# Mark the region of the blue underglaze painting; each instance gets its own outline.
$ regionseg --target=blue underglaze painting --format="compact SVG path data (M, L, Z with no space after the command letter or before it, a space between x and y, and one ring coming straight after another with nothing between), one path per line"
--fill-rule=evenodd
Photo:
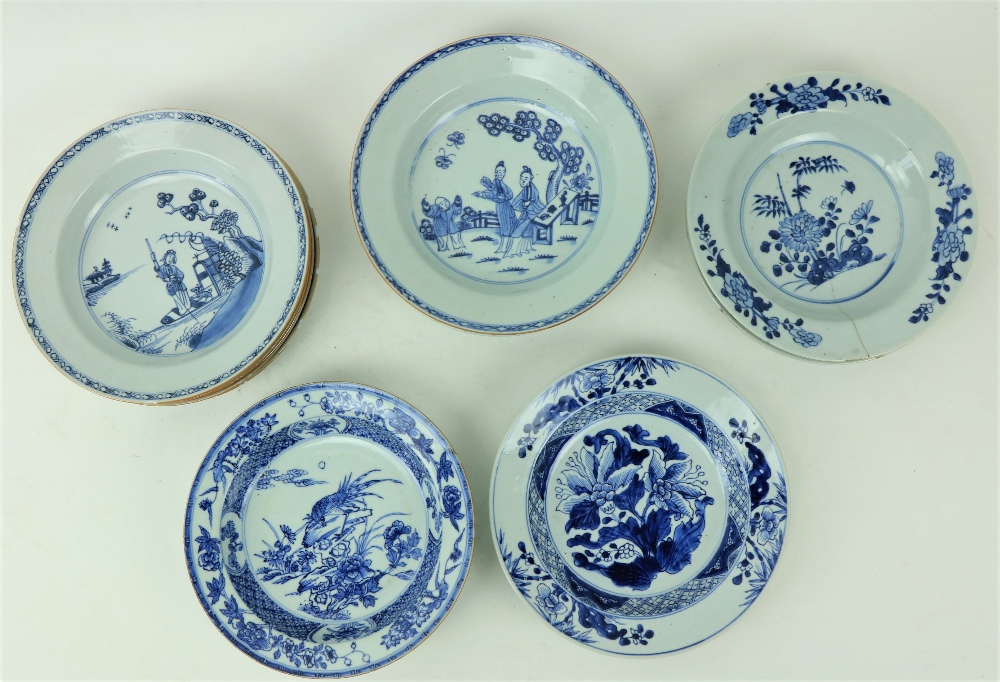
M533 453L539 432L551 424L562 422L569 414L592 401L617 394L619 390L640 389L658 385L653 375L655 371L668 372L676 369L676 365L670 361L651 357L625 357L593 365L583 371L568 375L547 390L543 397L547 398L563 393L558 399L546 404L530 423L524 424L518 442L518 457L522 459Z
M971 196L972 190L966 183L956 183L954 158L942 152L937 152L934 158L937 168L929 177L938 180L938 187L942 187L947 200L945 206L934 209L938 222L932 244L930 261L937 265L931 280L930 291L925 296L926 300L913 310L909 322L915 324L928 321L935 310L935 305L944 305L948 299L944 296L952 290L948 280L959 282L963 277L958 271L969 259L965 238L973 233L973 228L967 224L962 226L961 221L970 221L975 214L971 208L962 209L961 204Z
M617 80L597 63L566 46L525 35L496 34L479 36L447 45L419 60L390 84L373 108L361 131L352 162L351 193L354 215L362 242L379 273L399 294L416 308L447 324L474 331L490 333L513 333L539 330L561 323L585 311L609 293L630 269L641 250L652 224L656 205L658 179L655 154L648 129L635 103ZM418 295L392 272L373 244L370 233L369 219L361 200L361 168L376 123L385 108L401 89L407 87L411 79L448 57L469 50L496 45L521 46L553 52L599 76L613 98L624 106L640 140L646 164L647 180L644 187L645 209L641 230L627 256L613 274L601 285L581 298L580 302L558 313L531 320L514 322L485 322L461 317L430 304ZM420 199L411 203L414 224L420 226ZM457 131L448 127L449 134L460 132L467 137L478 124L470 124L467 131ZM566 235L555 242L573 242L573 235ZM445 145L431 146L435 158ZM483 177L482 168L471 177ZM450 191L440 196L449 197L454 195ZM414 191L411 172L411 198ZM429 202L437 197L428 197Z
M416 571L407 568L409 560L419 560L423 553L420 533L399 519L388 520L394 514L385 514L375 520L365 498L378 495L378 487L388 483L400 485L400 480L372 477L379 472L374 468L355 477L348 475L340 483L336 491L317 500L302 524L295 528L271 519L264 519L274 535L274 541L256 556L264 562L257 570L260 580L280 584L289 584L302 599L299 609L320 619L351 620L351 606L374 607L383 583L386 579L411 580Z
M244 130L224 120L200 112L157 110L132 115L112 121L80 138L56 160L35 187L22 215L14 246L14 283L22 315L36 342L49 360L72 380L98 393L130 401L165 401L188 397L204 392L231 378L258 357L271 343L293 311L305 273L308 235L303 206L294 182L282 163L266 145ZM118 133L144 126L164 124L177 125L179 130L192 125L197 130L212 130L224 137L236 140L250 150L284 190L294 225L294 240L298 248L294 285L281 310L254 347L228 367L189 385L153 392L123 388L84 372L64 358L63 351L52 345L49 332L40 325L27 286L26 257L37 208L46 201L50 189L67 167L76 168L74 160ZM102 296L88 296L88 289L100 283L86 277L105 269L104 261L108 261L109 274L121 274L120 280L146 266L148 256L142 255L132 267L124 267L114 254L96 249L80 258L77 274L83 297L88 306ZM123 211L110 216L102 223L95 221L90 227L121 233L123 227L119 220L130 221L134 210L149 199L144 192L134 203L126 203ZM98 326L105 326L101 319L95 319Z
M425 245L445 266L475 280L499 284L528 281L551 273L578 252L594 229L600 207L600 174L592 151L579 131L555 112L538 103L511 99L499 99L474 103L457 111L429 135L413 164L410 181L415 224Z
M228 335L250 310L259 290L266 258L255 215L234 190L215 180L191 172L171 171L148 175L130 182L104 203L93 220L85 238L80 257L82 293L89 310L107 334L121 344L142 354L165 356L185 354L209 346Z
M585 402L565 420L539 431L546 434L544 446L533 461L527 496L528 532L539 563L573 596L598 606L607 616L658 617L692 607L717 589L748 520L744 473L740 455L717 426L698 409L650 387L630 380L631 389Z
M471 499L456 459L436 430L391 395L347 384L319 384L293 389L269 398L235 422L213 447L196 480L189 503L186 535L189 569L202 604L231 641L260 662L283 671L312 676L348 676L378 668L406 653L430 633L451 606L467 573L473 538ZM365 467L372 452L381 465Z
M784 319L766 314L774 305L759 295L757 289L750 285L745 276L733 268L723 257L722 251L713 237L709 223L704 220L704 215L699 215L695 232L701 242L699 249L704 252L706 259L715 267L706 271L709 276L721 279L719 291L723 297L729 299L735 312L747 318L751 327L758 329L768 339L781 339L784 332L795 343L807 348L818 346L822 341L822 336L803 327L804 320L800 318L793 321L786 317Z
M785 83L783 88L773 83L768 91L774 96L768 97L762 92L749 94L750 111L735 115L731 120L727 129L727 136L732 139L748 128L750 135L756 135L758 126L764 123L764 117L768 111L773 109L776 120L783 114L794 114L825 109L834 103L841 102L846 106L851 102L865 102L877 105L891 106L890 98L883 93L881 88L866 86L859 82L854 84L842 83L840 78L834 78L828 86L821 86L817 78L809 77L805 82L795 86L791 83Z
M773 247L780 260L771 267L776 279L787 273L798 282L798 288L807 285L818 286L847 270L862 266L885 257L885 253L874 254L867 245L875 224L881 220L873 211L873 201L862 199L860 204L851 214L848 225L842 218L843 208L838 205L838 196L830 195L819 201L815 216L803 207L803 199L809 196L811 187L801 182L805 174L845 172L849 170L831 156L815 158L801 157L791 168L795 183L790 193L798 206L789 203L780 173L777 177L778 194L772 196L755 194L752 213L773 218L777 224L759 247L762 253L769 253Z
M570 595L538 564L533 553L529 551L523 541L518 541L516 554L507 545L506 538L501 530L498 535L498 544L506 570L520 593L532 606L541 615L561 633L583 644L592 644L599 638L615 641L621 646L646 646L656 633L640 623L633 626L623 626L621 619L610 617Z
M894 265L904 230L901 204L894 185L880 165L859 151L842 143L817 141L794 144L771 154L752 174L745 187L740 214L740 231L749 256L764 279L789 296L812 303L835 304L858 298L877 287Z
M618 586L640 591L648 589L657 573L678 573L690 563L692 553L700 543L705 524L706 507L715 501L706 494L703 469L688 462L688 456L666 435L653 438L639 423L621 430L605 429L584 436L585 448L568 459L566 468L558 473L556 492L559 511L566 515L565 531L571 534L566 546L579 549L572 554L575 566L602 574Z
M450 148L456 150L465 143L465 134L459 131L455 131L447 135L445 147L439 148L439 153L434 158L435 165L439 168L446 170L454 163L452 160L456 155L455 151L450 153L445 148Z
M788 512L787 489L783 474L773 472L763 451L758 446L761 440L759 434L749 430L746 420L730 418L731 437L745 449L748 461L747 478L751 503L751 511L749 534L744 538L743 556L730 580L732 585L744 587L744 599L741 606L748 606L756 600L771 577L783 544Z
M771 441L765 441L748 420L749 410L720 423L672 391L691 384L675 376L702 371L667 359L639 356L598 362L554 382L528 409L522 437L508 436L493 476L507 482L524 480L524 501L509 502L510 491L493 488L494 528L499 553L512 583L529 605L559 632L579 642L609 652L631 655L666 653L690 646L728 626L761 592L771 577L783 544L788 505L784 479ZM696 617L717 624L692 641L670 621L676 613L704 607L708 612ZM712 402L719 396L699 383L699 399Z

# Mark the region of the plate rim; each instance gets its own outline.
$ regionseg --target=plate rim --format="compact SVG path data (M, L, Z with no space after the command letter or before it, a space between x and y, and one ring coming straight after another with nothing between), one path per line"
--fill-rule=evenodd
M193 109L181 108L156 108L142 110L113 118L93 128L63 149L38 177L23 204L14 236L11 258L11 281L19 316L35 347L61 375L92 393L126 403L152 406L185 404L216 396L239 385L260 371L274 357L273 346L286 340L289 327L297 321L312 285L316 246L315 225L303 187L288 165L274 150L246 128L220 116ZM239 139L258 150L284 185L296 222L299 240L294 292L285 303L282 315L263 342L249 355L224 372L193 386L153 393L110 386L76 369L48 340L35 318L25 279L25 249L35 217L34 208L40 204L62 167L89 145L128 126L169 120L184 123L206 125Z
M788 346L775 339L763 336L743 322L744 317L727 305L728 297L722 295L707 273L711 265L704 261L696 233L705 212L694 208L700 204L696 199L695 173L699 166L707 163L704 156L709 143L717 132L727 126L727 121L735 112L753 108L741 100L722 113L711 126L696 155L688 182L685 225L692 256L703 284L711 294L713 301L733 324L758 343L785 356L808 362L822 364L843 364L865 362L878 359L897 351L911 343L939 320L945 313L940 311L930 319L926 318L903 340L877 352L843 357L846 353L835 353L833 357L803 354L797 342ZM811 71L800 71L766 83L752 92L770 92L769 87L795 83L808 83L809 78L828 77L836 78L844 84L859 83L879 87L922 114L939 129L956 164L964 172L965 184L971 188L976 185L971 171L955 141L943 124L919 101L893 85L877 78L867 78L851 72L833 69L818 69ZM972 271L975 252L978 246L978 231L964 263L964 270L958 288L952 285L951 299L956 298ZM927 222L934 230L933 213L935 199L930 199ZM972 225L979 227L978 205L973 195L971 202L976 212ZM753 280L750 285L762 281L754 270L750 276ZM703 222L726 225L721 217ZM812 113L805 110L786 114L786 116ZM858 116L857 109L848 109L847 115ZM926 184L931 178L921 178ZM927 239L928 248L932 242Z
M194 476L186 502L183 535L183 549L185 565L190 583L199 604L212 623L238 651L259 664L288 675L313 678L341 678L359 676L384 668L408 654L427 641L452 611L468 581L475 545L475 507L471 489L463 466L454 448L433 421L407 401L382 389L352 381L321 380L295 385L271 394L248 407L222 430L209 447ZM229 631L207 603L191 560L193 510L197 507L197 486L210 464L211 454L218 449L237 426L257 411L301 392L332 387L347 390L361 390L408 407L416 415L422 417L430 431L440 438L445 451L451 453L467 501L468 535L463 544L465 555L457 576L455 590L430 626L418 635L410 645L375 663L369 663L351 670L329 671L283 667L274 660L250 650Z
M650 358L664 360L685 366L700 373L713 380L743 403L750 413L756 417L761 429L770 440L770 453L777 462L784 480L787 498L788 470L777 442L766 422L744 395L713 373L691 362L668 357L658 353L635 352L612 355L581 364L560 374L551 381L530 400L526 402L499 446L491 474L489 491L490 499L490 534L500 569L507 583L518 596L517 602L535 616L532 621L546 620L520 591L506 567L498 539L497 516L494 509L496 479L507 443L519 433L518 428L526 411L539 400L560 380L592 366L625 358ZM787 514L782 522L783 538L770 573L759 594L732 619L710 634L695 642L667 651L643 653L635 653L603 649L562 634L561 640L568 640L574 645L593 652L618 658L650 658L671 656L703 644L718 637L743 618L759 601L760 594L773 582L775 575L783 564L780 559L788 539L789 518ZM735 568L735 563L726 574L724 580L731 576ZM546 621L549 626L546 631L555 629L552 623ZM697 602L690 607L697 607Z
M353 149L349 178L352 212L357 233L366 254L379 276L402 298L414 308L435 320L457 329L492 335L521 334L544 330L574 319L605 299L620 283L631 270L644 248L656 216L659 188L658 162L651 134L638 106L621 83L597 62L574 48L549 39L521 33L487 33L473 36L440 46L409 65L394 78L378 97L366 116ZM427 304L394 277L373 248L360 204L359 172L367 138L383 106L388 103L392 96L412 75L431 62L462 50L492 44L496 42L519 43L541 47L574 59L593 71L613 89L630 112L643 142L647 165L650 172L646 214L639 234L626 259L606 283L569 309L540 320L507 324L471 321L452 315Z

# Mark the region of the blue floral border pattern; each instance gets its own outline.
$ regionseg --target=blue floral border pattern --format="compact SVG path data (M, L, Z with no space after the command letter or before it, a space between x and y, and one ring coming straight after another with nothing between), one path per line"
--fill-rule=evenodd
M72 379L95 391L119 398L138 401L161 401L181 398L203 392L240 372L265 350L281 329L293 309L304 278L308 237L302 202L291 177L275 154L265 145L247 132L224 120L196 112L182 111L153 111L126 117L109 123L85 136L69 147L44 175L35 188L23 212L15 243L14 260L14 281L22 316L32 335L49 360ZM26 288L24 268L25 249L35 210L58 173L88 146L106 136L124 128L149 122L170 120L206 125L244 141L272 168L285 187L295 215L298 228L298 259L294 290L285 305L279 318L263 340L251 353L225 372L200 384L169 392L151 393L128 391L107 385L81 372L68 363L51 344L36 322Z
M731 417L728 422L732 443L745 449L744 471L749 499L749 525L739 555L734 556L727 575L730 579L717 589L741 590L740 614L758 598L773 574L783 545L788 513L787 491L783 473L772 469L765 453L760 447L761 436L749 428L747 420ZM558 631L580 643L594 645L602 640L617 641L622 654L643 654L642 648L654 640L656 632L638 618L615 616L582 601L562 587L544 567L542 561L523 539L517 541L515 550L510 547L504 530L495 525L497 545L507 573L518 591L534 610ZM663 377L687 368L683 364L663 358L642 356L619 358L592 364L562 378L543 393L539 400L545 402L533 420L523 425L524 435L518 441L518 457L522 459L534 451L536 438L543 429L551 435L557 426L587 405L614 395L631 391L663 390L653 373ZM669 612L651 619L670 618Z
M770 579L776 565L783 544L788 511L787 490L783 474L779 472L775 480L771 480L772 472L763 453L757 446L761 436L749 431L747 422L731 418L728 425L732 428L731 437L745 448L751 464L747 478L750 488L751 509L750 530L745 542L743 559L737 563L731 583L740 587L746 580L745 599L741 606L747 607L757 599Z
M621 628L619 620L583 603L560 587L527 549L524 540L517 543L517 557L507 548L503 531L499 529L497 540L506 569L518 590L528 602L560 632L583 644L592 644L595 636L618 641L620 646L646 646L656 633L639 623L633 628ZM523 459L533 450L537 435L548 425L556 426L569 416L589 403L628 390L640 390L658 385L653 373L658 370L666 374L677 370L679 366L668 359L651 357L623 357L598 363L564 377L545 392L543 399L564 393L559 399L544 406L532 421L522 426L523 435L519 440L518 457ZM537 582L532 599L532 584Z
M356 221L362 241L373 262L383 277L401 296L418 309L445 323L474 331L494 333L516 333L543 329L565 321L587 310L611 291L629 270L642 249L651 226L655 210L658 182L655 156L650 135L637 107L621 85L605 70L587 57L563 45L525 35L490 35L465 40L448 45L421 59L395 80L385 91L364 124L355 152L352 165L352 202ZM463 50L497 43L522 44L553 51L581 64L598 75L620 98L632 117L643 141L650 178L647 206L642 229L628 256L610 279L582 302L565 311L545 319L519 324L500 324L480 323L456 317L430 306L411 292L396 279L379 257L372 244L361 208L359 185L359 171L370 132L382 109L402 86L420 70L440 59Z
M866 86L859 82L853 86L849 83L840 84L840 78L835 78L828 87L822 88L815 77L810 76L805 83L795 86L790 83L784 83L784 91L776 84L771 84L770 91L774 96L769 98L762 92L749 94L751 111L733 116L727 128L727 137L732 138L749 128L750 135L756 135L757 131L756 127L763 124L763 117L769 109L773 108L778 119L783 113L793 114L827 108L831 102L844 102L846 107L849 98L855 102L862 101L891 106L890 98L883 93L881 88Z
M940 151L935 154L937 169L930 174L930 178L939 180L938 187L944 187L948 200L946 206L935 209L939 222L932 245L932 256L930 260L937 265L929 293L924 296L928 301L919 305L912 313L908 321L914 324L928 321L935 308L935 304L943 305L947 302L944 294L952 290L947 280L961 281L962 277L955 269L956 263L966 263L970 257L964 238L974 233L971 226L961 226L959 221L973 219L974 212L970 207L962 211L960 206L973 192L965 183L955 184L954 158Z
M192 584L204 608L219 629L241 650L265 665L280 671L308 677L343 677L365 673L393 662L421 642L449 612L468 573L474 537L473 511L468 483L444 437L428 422L420 424L408 413L406 404L391 395L366 387L342 383L339 390L329 390L329 383L295 387L259 402L233 423L211 449L196 478L186 512L185 547ZM209 528L213 523L213 510L225 503L227 488L234 483L241 467L280 424L276 415L269 412L254 420L246 416L285 402L301 418L312 412L320 416L308 423L291 425L301 435L323 435L331 430L323 416L367 421L392 433L433 476L442 492L440 501L426 500L438 535L447 521L458 534L444 562L412 609L398 615L381 636L379 654L358 644L367 633L363 625L348 623L338 628L315 623L315 633L325 628L324 642L334 640L345 644L312 643L277 631L241 603L239 595L228 593L222 544L226 542L230 559L244 547L232 520L221 527L217 536L193 519L197 514L207 517ZM375 395L375 400L366 399L362 391ZM435 449L442 450L439 458L434 457Z
M545 392L543 398L552 397L560 393L571 392L572 396L564 395L554 402L548 403L535 417L532 421L523 425L523 433L518 442L518 457L523 459L533 450L537 434L549 424L557 425L571 414L590 402L628 390L638 390L658 385L653 373L658 370L666 374L679 368L677 364L665 358L647 357L623 357L594 364L585 369L562 378Z
M517 543L518 555L514 554L506 545L506 539L502 531L498 531L497 541L506 570L520 593L550 624L565 635L583 644L591 644L595 642L594 636L617 641L620 646L647 645L656 634L639 623L633 628L620 626L620 619L609 616L568 594L540 565L522 540Z
M759 296L757 290L748 282L743 274L733 269L722 257L722 252L712 235L710 226L701 213L698 217L698 226L693 230L702 242L699 246L700 250L706 252L706 259L715 265L715 269L709 269L705 271L708 276L722 278L723 285L719 292L724 297L730 300L736 313L748 318L751 326L760 328L768 341L781 338L783 329L794 342L806 348L818 346L822 341L822 336L803 327L804 319L789 320L767 315L773 304Z

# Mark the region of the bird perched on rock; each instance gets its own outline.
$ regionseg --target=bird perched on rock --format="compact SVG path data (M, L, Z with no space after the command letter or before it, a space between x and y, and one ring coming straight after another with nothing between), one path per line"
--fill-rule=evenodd
M343 537L350 529L372 515L365 498L372 497L382 499L381 495L369 490L372 486L385 482L402 483L398 480L389 478L383 479L367 478L379 470L373 469L355 478L350 474L343 479L335 492L318 500L305 518L306 524L302 546L307 548L324 539L336 541Z

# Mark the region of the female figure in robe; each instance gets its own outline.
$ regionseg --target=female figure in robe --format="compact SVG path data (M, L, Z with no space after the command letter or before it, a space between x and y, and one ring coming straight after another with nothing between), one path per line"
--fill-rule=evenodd
M473 192L473 195L496 203L496 213L499 224L499 245L495 252L502 253L509 249L511 239L517 220L515 212L511 204L514 194L504 181L506 173L505 163L502 159L495 167L495 176L493 180L484 176L480 181L486 191Z
M545 204L540 201L540 194L533 182L533 173L529 166L523 166L519 181L522 191L512 202L514 209L522 211L513 231L511 242L505 252L505 256L518 256L534 250L532 246L533 236L532 220L545 209Z

